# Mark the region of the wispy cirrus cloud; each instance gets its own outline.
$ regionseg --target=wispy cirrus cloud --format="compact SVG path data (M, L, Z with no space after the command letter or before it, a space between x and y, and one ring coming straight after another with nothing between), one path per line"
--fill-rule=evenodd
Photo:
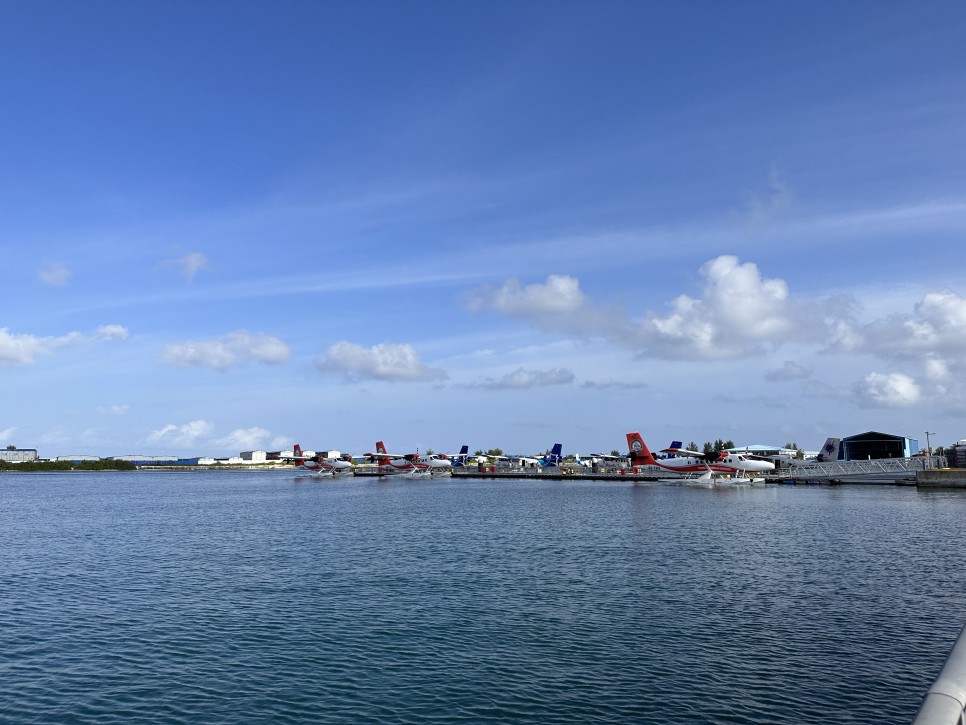
M238 330L212 340L188 341L170 344L163 349L161 356L165 364L174 367L209 367L222 372L243 363L254 362L266 364L282 364L290 358L290 348L281 339L262 333L251 333L245 330Z
M431 367L423 363L413 347L407 344L381 343L368 348L346 341L340 341L330 346L323 357L315 364L321 372L329 374L341 374L347 381L355 381L365 379L393 382L427 382L444 380L449 377L443 369Z

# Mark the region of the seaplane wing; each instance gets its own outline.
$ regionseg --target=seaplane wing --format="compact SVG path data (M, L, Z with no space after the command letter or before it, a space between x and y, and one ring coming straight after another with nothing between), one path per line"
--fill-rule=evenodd
M683 448L681 441L672 441L669 447L660 451L662 453L678 456L682 456L704 458L708 458L708 455L702 452ZM713 457L718 456L715 453Z
M698 457L703 458L707 456L704 453L687 449L675 448L667 448L660 451L662 453L678 456L693 457Z

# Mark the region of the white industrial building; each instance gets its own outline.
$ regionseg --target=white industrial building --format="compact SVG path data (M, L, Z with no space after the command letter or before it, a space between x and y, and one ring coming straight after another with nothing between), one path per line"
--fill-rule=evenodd
M38 453L36 449L19 449L14 446L8 446L4 449L0 449L0 461L11 463L20 463L38 461Z

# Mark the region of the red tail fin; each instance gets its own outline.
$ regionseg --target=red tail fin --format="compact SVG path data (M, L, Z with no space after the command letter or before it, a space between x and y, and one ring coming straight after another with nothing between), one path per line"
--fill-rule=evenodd
M305 462L302 458L302 450L300 444L296 443L294 446L293 454L296 459L296 466L303 466L304 468Z
M656 465L656 461L646 445L639 432L626 433L626 435L630 457L633 465Z
M382 441L377 441L376 446L376 452L379 456L378 461L379 465L384 465L389 463L389 459L386 453L386 449Z

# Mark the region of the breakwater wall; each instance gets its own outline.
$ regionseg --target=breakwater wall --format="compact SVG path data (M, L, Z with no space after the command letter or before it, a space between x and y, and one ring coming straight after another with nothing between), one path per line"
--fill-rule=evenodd
M925 488L959 488L966 489L966 469L930 469L916 472L916 481L918 487Z

